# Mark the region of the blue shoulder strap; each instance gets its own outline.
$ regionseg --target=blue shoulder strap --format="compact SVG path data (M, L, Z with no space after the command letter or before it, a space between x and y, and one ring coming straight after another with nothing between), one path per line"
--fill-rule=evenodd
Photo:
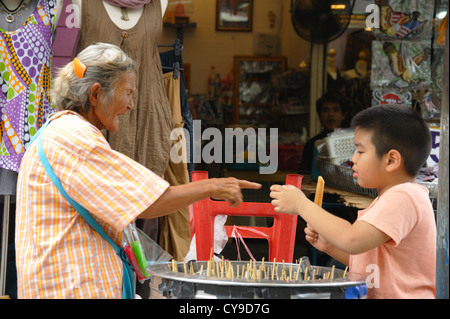
M41 133L47 126L50 121L50 119L45 123L33 138L31 144L36 138L37 140L38 155L47 173L50 177L52 181L67 201L71 204L90 226L100 234L113 248L121 259L123 264L123 272L122 295L122 299L134 299L134 271L125 253L123 248L115 244L115 243L87 210L71 198L64 189L60 180L56 175L45 154L42 146Z

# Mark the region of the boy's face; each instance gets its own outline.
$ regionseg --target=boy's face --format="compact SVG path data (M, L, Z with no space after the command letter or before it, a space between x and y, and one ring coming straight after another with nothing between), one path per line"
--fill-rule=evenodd
M342 113L341 107L339 103L334 101L325 101L322 106L319 116L320 121L326 132L332 132L336 128L342 128L342 123L346 115Z
M352 158L354 164L352 168L354 172L353 176L361 187L368 188L377 188L381 187L384 178L383 175L383 168L381 159L377 156L375 146L372 142L372 138L373 132L356 128L355 133L355 142L356 150Z

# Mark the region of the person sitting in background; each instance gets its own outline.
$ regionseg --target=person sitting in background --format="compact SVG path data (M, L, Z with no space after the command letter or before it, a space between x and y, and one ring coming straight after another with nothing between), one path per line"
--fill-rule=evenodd
M309 140L305 145L302 158L299 169L299 174L311 174L314 157L314 144L315 142L324 138L338 128L344 128L349 126L347 122L348 108L348 103L342 95L330 90L316 102L316 108L323 130L318 134Z

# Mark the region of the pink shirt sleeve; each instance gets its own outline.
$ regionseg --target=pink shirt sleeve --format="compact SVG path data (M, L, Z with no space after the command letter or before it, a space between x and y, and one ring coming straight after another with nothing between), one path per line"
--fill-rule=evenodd
M407 192L400 189L396 189L385 193L384 195L379 198L377 204L358 219L369 223L387 235L398 245L404 237L408 235L416 224L418 216L417 215L417 210L414 206L414 203Z

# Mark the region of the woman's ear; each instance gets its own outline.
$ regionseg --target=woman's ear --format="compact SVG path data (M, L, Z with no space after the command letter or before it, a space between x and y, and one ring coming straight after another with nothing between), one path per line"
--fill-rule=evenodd
M402 163L403 159L401 154L397 150L393 149L386 154L386 170L389 172L393 172L396 170L397 170L402 167Z
M102 92L102 88L101 84L97 83L96 83L92 85L89 94L89 98L90 104L92 107L96 107L98 105L100 98L100 96Z

